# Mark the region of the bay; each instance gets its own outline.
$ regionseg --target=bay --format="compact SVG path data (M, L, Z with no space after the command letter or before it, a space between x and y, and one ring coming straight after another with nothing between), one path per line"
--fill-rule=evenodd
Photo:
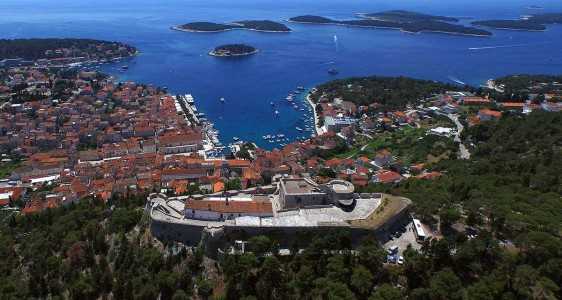
M521 0L477 1L352 0L272 1L245 0L239 1L209 0L128 1L88 0L60 3L31 0L4 0L0 22L0 38L60 37L91 38L120 41L137 47L143 52L128 61L100 67L101 71L117 76L119 81L133 81L165 87L173 94L193 94L198 109L205 112L220 132L221 142L228 143L235 136L243 140L251 140L267 150L280 145L265 142L261 137L268 134L283 134L292 141L305 135L294 128L304 126L300 118L309 110L297 100L299 110L283 99L298 86L310 88L329 80L354 76L405 76L454 83L466 83L477 86L490 78L511 74L562 74L562 25L549 25L547 32L525 32L493 30L493 38L460 36L432 33L408 34L397 31L335 26L285 23L294 33L265 33L237 30L220 33L188 33L170 30L171 26L197 21L227 22L248 19L267 19L279 21L300 15L311 14L342 20L354 18L355 13L401 9L460 18L491 19L515 19L524 14L562 11L562 1L543 0L530 2ZM231 43L245 43L262 50L259 54L242 58L228 59L211 57L205 54L216 46ZM124 73L118 73L117 68L126 63L130 68ZM527 10L527 5L541 5L543 10ZM334 76L327 73L328 68L336 68L340 73ZM459 23L466 24L473 20L464 19ZM279 118L274 115L275 109L280 111ZM227 99L223 105L220 100L221 96Z

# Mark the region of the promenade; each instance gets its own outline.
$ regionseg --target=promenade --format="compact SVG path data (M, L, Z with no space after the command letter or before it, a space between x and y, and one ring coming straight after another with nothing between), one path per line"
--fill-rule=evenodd
M306 98L312 109L314 116L314 122L316 134L319 136L325 133L323 129L323 128L318 126L318 115L316 111L316 107L314 103L310 97L311 94L308 94ZM311 91L313 92L316 90L314 89Z

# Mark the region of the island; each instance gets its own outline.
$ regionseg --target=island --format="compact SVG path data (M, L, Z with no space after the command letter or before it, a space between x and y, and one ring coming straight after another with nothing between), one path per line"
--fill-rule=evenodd
M476 26L491 28L495 29L510 30L537 31L546 31L547 29L546 24L562 24L562 13L544 13L542 14L536 14L524 15L520 17L520 20L492 20L476 21L469 23Z
M219 57L224 57L245 56L255 54L261 51L249 45L239 44L228 44L226 45L218 46L212 51L208 52L208 55Z
M530 10L535 10L542 9L543 7L536 5L532 5L525 7Z
M457 20L456 19L438 16L433 16L415 13L411 13L412 17L406 21L405 15L400 18L393 18L388 17L384 20L374 16L378 14L357 14L365 19L359 20L350 20L340 21L313 15L306 15L294 17L285 21L289 22L307 24L335 25L361 27L383 29L395 29L410 33L431 32L453 34L492 37L492 33L486 30L461 25L451 24L440 20L446 19ZM400 22L393 20L400 20Z
M522 17L523 20L528 20L532 22L543 24L562 24L562 13L545 13L541 14L532 14L525 16Z
M59 67L110 61L128 57L135 55L139 52L137 48L118 42L113 42L101 40L87 39L77 39L67 38L63 39L55 38L33 38L29 39L0 39L0 67L25 66Z
M459 19L443 16L437 16L402 10L391 10L382 12L364 14L366 13L358 13L357 16L374 20L389 21L401 23L407 23L425 21L431 21L454 22L458 22Z
M244 20L242 21L238 21L222 24L210 22L194 22L176 26L171 27L171 29L180 31L189 32L220 32L237 29L242 29L254 31L265 32L292 32L292 30L283 24L269 20Z
M483 21L475 21L470 23L470 24L483 27L496 29L511 30L538 31L546 31L546 26L542 24L525 20L487 20Z

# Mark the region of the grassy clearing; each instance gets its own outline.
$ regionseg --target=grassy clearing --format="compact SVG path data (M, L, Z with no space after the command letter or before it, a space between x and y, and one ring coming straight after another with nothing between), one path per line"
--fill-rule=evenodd
M379 227L389 219L398 213L402 209L407 205L406 201L403 198L390 195L384 194L379 207L370 215L366 219L362 220L353 220L349 222L352 227L372 229Z

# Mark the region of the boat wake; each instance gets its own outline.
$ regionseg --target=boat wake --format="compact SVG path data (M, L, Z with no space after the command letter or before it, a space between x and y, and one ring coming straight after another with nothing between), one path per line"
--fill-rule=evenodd
M454 82L462 85L466 85L466 83L455 77L451 75L448 75L448 79Z
M333 64L336 62L331 61L333 62L329 62L318 64L321 65L326 65Z
M536 45L536 43L530 44L532 43L528 43L526 44L522 44L504 45L494 46L476 47L471 47L467 49L472 50L483 50L490 49L503 48L520 47L527 46Z

